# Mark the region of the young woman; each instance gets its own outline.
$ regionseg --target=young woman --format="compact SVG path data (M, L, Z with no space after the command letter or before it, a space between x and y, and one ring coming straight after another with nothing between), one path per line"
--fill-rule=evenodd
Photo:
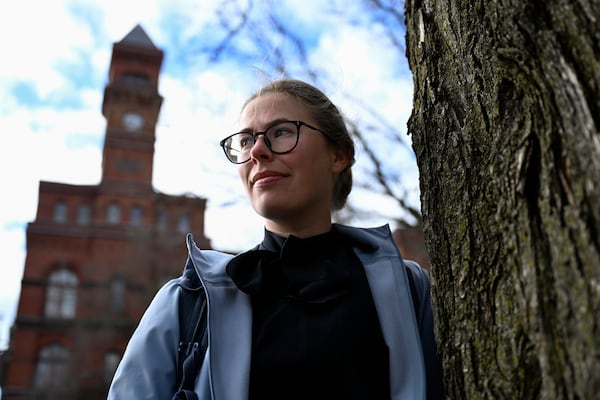
M402 260L388 227L362 229L332 224L332 212L344 206L352 185L353 142L337 107L317 88L298 80L280 80L271 83L250 98L242 109L239 132L224 139L221 144L228 159L235 164L254 210L264 218L265 233L262 243L254 249L234 257L223 253L199 250L188 234L189 254L185 274L195 274L205 291L208 305L208 350L193 389L199 399L443 399L441 368L435 352L428 275L417 263ZM158 292L131 339L112 384L108 399L169 399L176 390L177 346L179 339L178 301L180 280L172 280Z

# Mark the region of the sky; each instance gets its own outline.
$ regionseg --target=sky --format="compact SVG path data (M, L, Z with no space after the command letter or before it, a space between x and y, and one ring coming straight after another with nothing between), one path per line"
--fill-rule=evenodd
M236 2L230 1L226 10L214 0L129 1L125 0L51 0L47 1L21 0L0 5L0 47L2 54L0 65L0 133L4 141L0 148L0 182L2 193L0 212L0 349L8 347L10 325L14 322L25 258L25 234L28 222L35 221L39 181L47 181L95 186L100 180L105 121L101 113L103 91L106 84L112 47L139 23L156 46L165 52L158 92L164 97L156 132L153 184L155 190L172 195L190 194L207 199L205 234L215 249L242 250L259 242L263 235L262 221L252 211L244 195L235 167L226 160L218 144L220 139L235 131L237 119L243 101L268 80L280 76L271 70L267 61L280 50L289 51L291 44L283 40L265 52L242 35L233 46L259 56L249 57L242 51L227 51L214 63L202 50L220 41L225 36L218 30L217 16L231 12ZM381 27L355 20L353 24L344 23L323 9L325 2L318 0L291 0L271 2L264 0L254 2L260 14L260 7L275 7L286 23L298 30L307 44L307 59L329 78L321 87L352 121L365 125L372 125L374 117L360 106L364 103L386 117L386 121L406 134L406 124L412 108L412 78L406 64L382 37ZM408 135L405 144L390 145L378 134L369 138L393 164L398 177L397 187L401 187L412 204L418 208L418 172ZM362 227L392 223L394 216L403 217L393 202L369 191L355 189L349 199L353 206L365 212L367 217L351 222ZM358 148L354 180L369 183L369 162ZM293 77L302 79L302 65L292 66ZM350 11L356 2L346 0L337 2ZM232 233L227 222L234 220L238 229ZM236 24L233 15L228 22Z

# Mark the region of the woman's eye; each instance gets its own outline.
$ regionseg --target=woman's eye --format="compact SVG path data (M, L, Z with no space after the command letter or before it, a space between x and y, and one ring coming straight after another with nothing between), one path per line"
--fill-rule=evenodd
M288 129L290 128L283 127L279 127L275 129L274 130L271 136L274 138L278 138L283 136L287 136L291 134L292 134L292 130Z
M240 148L244 148L250 146L252 146L253 142L253 140L251 135L246 135L242 137L241 137L239 141Z

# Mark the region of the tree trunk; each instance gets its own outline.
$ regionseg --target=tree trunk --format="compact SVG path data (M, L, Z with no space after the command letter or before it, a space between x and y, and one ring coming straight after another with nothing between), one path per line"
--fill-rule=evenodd
M436 333L444 365L448 399L593 399L600 395L600 0L572 0L470 1L406 0L407 52L414 79L414 109L408 125L419 166L423 217L428 249L431 256Z

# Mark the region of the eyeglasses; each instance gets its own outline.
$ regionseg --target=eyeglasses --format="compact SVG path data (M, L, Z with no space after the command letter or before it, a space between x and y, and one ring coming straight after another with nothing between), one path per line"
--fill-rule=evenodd
M227 137L220 142L220 145L223 149L228 160L236 164L241 164L250 160L251 156L251 151L259 136L263 134L265 144L272 153L279 154L283 154L291 152L297 146L301 127L305 126L311 129L326 134L319 129L301 121L286 121L276 121L269 126L262 132L242 132L236 133Z

